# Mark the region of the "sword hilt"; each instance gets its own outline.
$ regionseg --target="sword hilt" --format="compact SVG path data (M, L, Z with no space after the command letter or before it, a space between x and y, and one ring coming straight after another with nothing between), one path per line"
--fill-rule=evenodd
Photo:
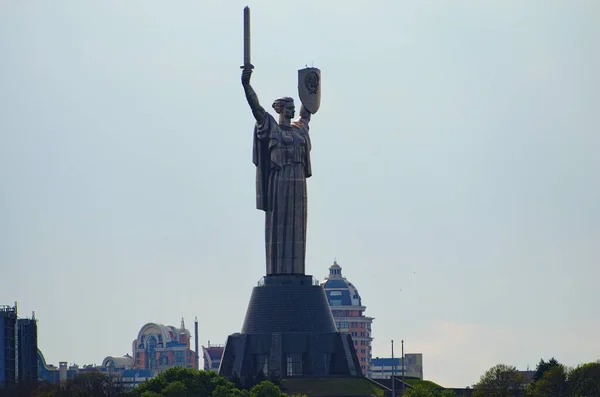
M254 65L250 64L246 64L242 66L239 67L241 68L239 69L250 70L254 69Z

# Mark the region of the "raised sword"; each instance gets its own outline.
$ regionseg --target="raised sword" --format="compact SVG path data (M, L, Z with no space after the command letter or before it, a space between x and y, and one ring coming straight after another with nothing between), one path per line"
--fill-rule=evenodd
M255 67L251 63L251 53L250 20L250 10L247 5L244 9L244 26L243 24L244 32L244 65L239 68L246 69L252 69Z

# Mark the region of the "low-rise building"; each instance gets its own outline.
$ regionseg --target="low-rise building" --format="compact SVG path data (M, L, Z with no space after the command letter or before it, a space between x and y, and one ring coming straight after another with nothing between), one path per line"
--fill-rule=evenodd
M408 353L404 355L405 360L405 364L403 367L402 359L401 357L389 358L372 358L371 363L371 369L370 374L372 379L389 379L393 374L396 376L401 376L404 370L404 376L423 380L423 366L422 353Z

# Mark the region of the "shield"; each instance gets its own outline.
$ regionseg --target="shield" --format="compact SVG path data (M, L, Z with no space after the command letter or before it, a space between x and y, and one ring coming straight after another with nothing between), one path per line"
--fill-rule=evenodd
M321 92L321 74L319 69L310 67L298 71L298 84L299 98L304 106L311 114L315 114L318 110L320 106Z

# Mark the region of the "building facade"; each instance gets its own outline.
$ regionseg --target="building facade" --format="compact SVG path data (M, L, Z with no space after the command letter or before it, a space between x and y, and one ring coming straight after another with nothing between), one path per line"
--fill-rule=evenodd
M403 365L401 357L391 358L372 358L371 363L371 379L389 379L393 374L396 376L402 376L403 373L405 377L420 379L423 380L423 364L422 353L409 353L404 355L405 366L403 368Z
M208 346L202 346L204 364L203 369L206 371L212 370L218 373L221 360L226 345L211 345L210 341L208 341Z
M16 337L17 325L17 307L15 302L15 307L7 306L0 306L0 388L5 388L16 383L17 375L17 341Z
M122 356L106 356L100 366L92 365L85 365L81 367L75 364L69 365L65 362L59 362L58 367L48 364L40 350L36 349L37 375L39 379L53 383L64 382L74 378L79 374L93 371L118 377L125 387L132 387L155 376L166 369L177 366L196 369L197 365L196 353L190 347L191 337L190 333L185 327L183 318L180 327L167 326L157 323L147 323L140 330L137 337L133 342L133 355L126 354Z
M329 275L321 284L325 290L332 314L335 320L338 331L351 334L354 345L360 364L363 375L370 377L370 372L372 352L372 323L374 319L365 315L366 306L363 305L362 300L356 287L342 275L342 269L335 260L333 264L329 269Z
M17 319L17 336L18 358L17 362L18 376L18 382L23 383L29 382L37 380L38 371L37 362L37 352L38 348L37 343L37 322L33 315L31 319Z
M18 319L17 304L13 306L0 306L0 388L6 388L18 382L24 383L37 380L37 323L34 316L30 319Z
M197 368L196 355L190 346L191 334L185 327L183 318L180 328L154 323L145 324L138 333L138 337L133 342L133 354L134 362L131 368L138 369L148 369L156 372L160 372L171 367L178 366L189 368Z

